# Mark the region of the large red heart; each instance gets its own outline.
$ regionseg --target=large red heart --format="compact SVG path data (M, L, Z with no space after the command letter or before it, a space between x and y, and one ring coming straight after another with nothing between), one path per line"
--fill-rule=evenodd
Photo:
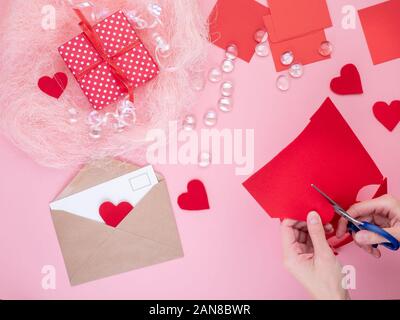
M373 110L374 114L378 121L384 125L389 131L393 131L399 123L400 121L400 101L394 101L389 105L384 102L378 102L373 106Z
M203 183L199 180L193 180L188 183L187 188L187 193L181 194L178 198L178 204L181 209L186 210L194 211L199 210L205 210L210 208L207 193Z
M41 77L38 82L38 86L42 92L46 93L48 95L57 99L61 96L65 89L68 83L68 78L66 74L62 72L57 72L53 77L45 76Z
M341 75L338 77L333 79L330 84L331 90L337 94L343 95L356 94L363 94L363 89L360 75L358 71L356 66L352 64L346 64L341 70Z
M115 227L135 208L129 203L127 202L123 202L119 203L116 207L113 203L109 202L105 202L100 206L99 211L99 213L102 218L106 224L110 226Z

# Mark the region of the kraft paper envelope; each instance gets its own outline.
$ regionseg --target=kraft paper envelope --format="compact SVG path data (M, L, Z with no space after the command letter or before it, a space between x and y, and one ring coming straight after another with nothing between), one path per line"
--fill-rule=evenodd
M165 179L160 175L156 175L159 181L121 222L115 229L101 222L79 216L66 211L51 210L51 214L71 285L75 285L167 261L184 256L177 227L171 205ZM55 200L64 198L115 178L122 176L140 168L127 163L115 160L109 160L105 162L95 163L85 166Z

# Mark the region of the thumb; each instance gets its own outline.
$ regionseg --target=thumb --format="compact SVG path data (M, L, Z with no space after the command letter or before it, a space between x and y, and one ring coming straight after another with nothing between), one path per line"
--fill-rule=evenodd
M387 241L386 239L373 232L372 232L364 230L358 232L354 235L354 239L358 244L363 245L368 245L379 244ZM392 228L385 228L383 229L397 239L400 239L400 227L394 227Z
M314 251L317 256L322 254L331 253L332 251L326 239L325 232L321 219L318 213L313 211L308 214L307 220L307 224L308 230L314 249Z

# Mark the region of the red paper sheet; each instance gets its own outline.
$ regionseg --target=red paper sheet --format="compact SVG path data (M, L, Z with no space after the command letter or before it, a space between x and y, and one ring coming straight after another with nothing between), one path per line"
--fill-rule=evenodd
M218 0L209 18L211 42L225 50L231 44L236 44L238 48L240 58L249 63L254 54L256 43L254 36L257 30L265 28L263 18L268 12L268 8L260 4L254 0Z
M300 37L312 32L319 31L332 26L332 23L327 5L326 0L269 0L268 2L271 13L271 25L269 29L273 26L273 30L270 36L273 42L288 40L296 37Z
M324 223L330 222L334 216L332 206L311 187L312 182L324 191L346 209L355 202L359 191L362 187L373 184L382 184L383 176L376 165L330 99L328 98L313 116L309 124L301 134L285 149L271 161L242 184L270 216L276 218L289 218L304 221L308 213L313 210L319 212Z
M400 0L391 0L358 11L361 22L370 52L374 65L386 62L395 59L400 58Z

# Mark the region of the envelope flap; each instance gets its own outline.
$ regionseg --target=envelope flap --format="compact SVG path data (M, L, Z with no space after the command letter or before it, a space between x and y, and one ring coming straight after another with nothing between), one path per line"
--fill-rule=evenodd
M121 176L136 170L140 168L139 166L131 164L127 162L122 161L113 159L106 159L93 162L83 167L80 171L58 196L55 200L58 200L79 192L83 191L87 189ZM160 174L156 173L157 177L159 181L164 180L164 177Z
M63 256L66 267L70 278L93 253L103 243L113 234L115 230L109 226L62 211L52 211L51 215Z
M132 270L164 262L170 260L179 258L183 256L183 251L179 248L172 248L154 241L143 238L139 236L116 229L114 234L106 241L99 246L99 247L70 278L71 285L75 285Z
M117 228L124 231L155 241L174 248L181 248L181 244L175 219L171 205L166 183L165 181L161 181L150 190L150 191L139 203L133 210L120 224Z

